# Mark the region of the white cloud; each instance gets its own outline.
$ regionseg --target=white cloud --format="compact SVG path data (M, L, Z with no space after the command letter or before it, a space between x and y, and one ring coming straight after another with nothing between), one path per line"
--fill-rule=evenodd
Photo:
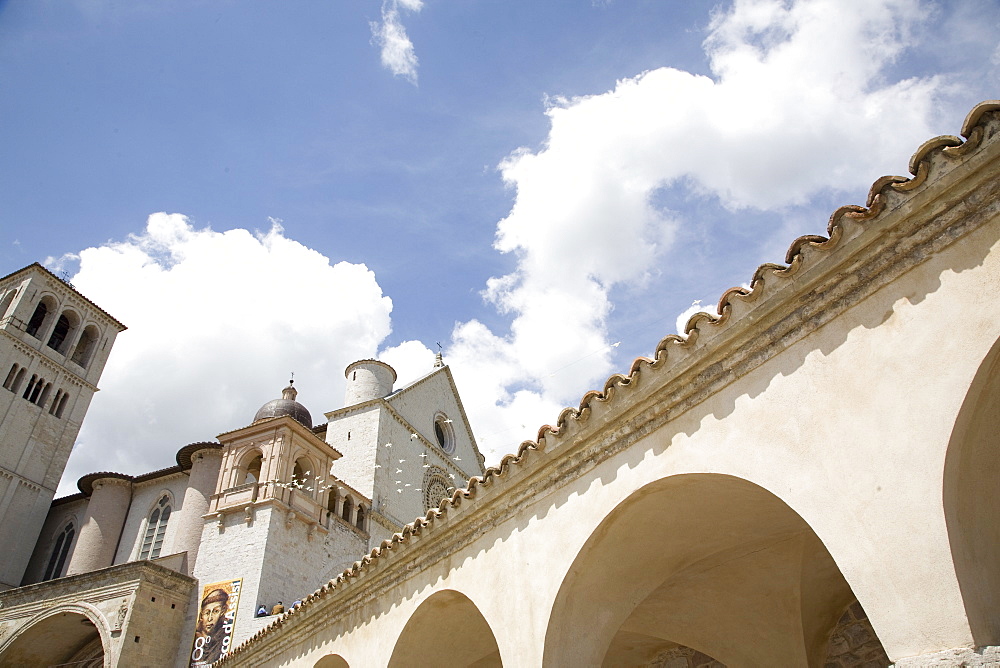
M554 420L562 405L574 405L586 389L599 385L612 370L607 323L613 308L609 295L613 286L642 284L670 246L679 222L677 214L653 203L652 194L674 185L700 196L713 196L727 208L780 211L824 191L864 188L881 173L898 172L912 150L931 134L930 122L945 80L936 76L890 80L888 70L914 42L913 29L929 15L919 0L740 0L712 16L704 46L712 78L664 67L621 80L608 93L549 101L550 132L541 149L520 148L499 165L503 179L516 193L511 211L497 226L495 248L518 257L514 272L490 280L483 295L500 311L513 317L509 332L497 334L476 320L457 325L447 353L489 459L494 461L545 422ZM515 437L507 434L523 423L528 427Z
M400 18L400 10L419 12L423 5L422 0L384 0L381 11L382 22L371 22L370 26L375 44L379 47L382 65L395 75L403 76L413 84L417 84L417 72L418 62L413 43L409 38Z
M144 233L79 253L80 270L72 280L77 288L130 328L119 336L73 454L61 492L71 492L78 476L98 469L138 473L172 464L175 451L189 442L214 439L217 433L249 424L259 406L278 396L294 370L300 400L319 422L323 412L343 405L343 370L352 361L372 356L390 329L391 300L383 295L372 272L363 265L341 262L331 265L326 257L286 237L277 222L263 234L237 229L221 232L195 227L184 216L161 213L150 216Z

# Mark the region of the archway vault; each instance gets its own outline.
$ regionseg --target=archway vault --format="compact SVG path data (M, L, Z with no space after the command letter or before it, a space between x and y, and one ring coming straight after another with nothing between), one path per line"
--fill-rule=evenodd
M544 665L657 665L673 651L689 648L727 665L823 665L833 628L856 597L823 544L802 518L770 491L740 478L718 474L685 474L662 479L639 489L619 504L598 526L577 555L557 595L546 631Z
M39 666L72 665L76 668L100 668L106 664L106 648L102 632L85 610L74 606L66 609L58 609L32 622L20 631L0 653L0 665L21 666Z
M489 668L502 666L499 649L494 635L489 625L473 601L459 591L444 590L435 593L423 601L407 622L398 638L389 662L390 668L402 668L412 666L443 666Z

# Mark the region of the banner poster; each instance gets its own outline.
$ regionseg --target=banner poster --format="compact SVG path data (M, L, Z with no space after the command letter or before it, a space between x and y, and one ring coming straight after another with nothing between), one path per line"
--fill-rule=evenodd
M203 587L189 666L193 668L207 666L227 655L231 646L232 636L238 605L242 579L237 579L208 584Z

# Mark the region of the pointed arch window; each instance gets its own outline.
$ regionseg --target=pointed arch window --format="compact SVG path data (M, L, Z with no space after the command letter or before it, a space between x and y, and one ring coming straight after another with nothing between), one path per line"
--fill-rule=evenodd
M60 577L64 567L68 553L75 535L75 527L71 521L65 528L57 538L42 580L48 580Z
M149 516L140 552L139 559L157 559L160 555L169 517L171 513L171 509L169 496L163 495Z

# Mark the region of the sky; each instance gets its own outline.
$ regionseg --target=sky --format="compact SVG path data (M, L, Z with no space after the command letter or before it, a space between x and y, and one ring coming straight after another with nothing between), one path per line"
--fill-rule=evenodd
M431 370L438 349L452 370L486 463L493 464L615 372L624 372L700 309L711 313L724 290L747 282L759 263L780 262L794 237L824 233L829 215L841 204L864 204L870 183L884 174L906 174L909 156L931 136L958 133L965 114L980 100L1000 97L1000 3L996 0L737 0L731 3L696 0L389 0L245 2L223 0L0 0L0 276L39 260L129 327L117 340L59 490L71 494L80 475L101 469L137 474L172 465L178 448L248 424L259 406L279 395L290 374L315 421L343 404L344 368L357 359L376 357L395 366L401 387Z

